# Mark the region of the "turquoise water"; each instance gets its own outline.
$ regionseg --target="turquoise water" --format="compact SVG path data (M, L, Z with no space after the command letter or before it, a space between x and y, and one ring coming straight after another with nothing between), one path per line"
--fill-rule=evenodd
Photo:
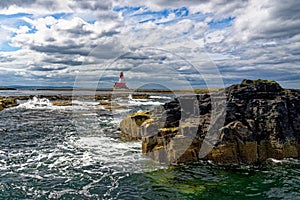
M201 162L175 166L167 166L161 165L142 155L140 142L124 142L119 139L117 127L121 119L130 112L147 109L169 100L156 97L146 101L139 100L127 102L127 109L113 112L107 112L93 102L77 102L78 106L60 107L54 106L46 100L37 99L28 102L24 102L18 107L0 112L0 199L268 199L300 199L300 160L287 160L279 161L271 159L260 166L217 166L208 162Z

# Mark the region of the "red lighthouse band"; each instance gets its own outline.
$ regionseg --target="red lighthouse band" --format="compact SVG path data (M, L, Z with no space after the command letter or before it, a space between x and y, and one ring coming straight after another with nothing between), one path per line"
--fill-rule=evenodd
M123 72L122 73L121 71L120 76L119 82L115 82L114 85L114 89L125 89L126 88L127 90L128 86L127 88L126 84Z

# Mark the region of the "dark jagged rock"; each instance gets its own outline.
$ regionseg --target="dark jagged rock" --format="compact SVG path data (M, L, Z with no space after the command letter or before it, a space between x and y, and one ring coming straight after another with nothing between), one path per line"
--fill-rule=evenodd
M299 158L300 152L300 94L299 90L284 89L275 81L263 80L243 80L241 84L233 85L225 89L225 96L226 100L225 109L221 109L222 105L221 91L215 93L191 96L182 96L149 112L149 116L136 123L134 118L131 117L131 127L122 121L120 126L124 135L129 135L133 133L137 138L142 139L142 148L143 152L158 161L170 163L183 162L202 159L205 160L211 160L218 163L252 163L264 161L268 158L282 159L285 158ZM213 115L212 114L212 108L215 108ZM211 136L208 140L207 135Z

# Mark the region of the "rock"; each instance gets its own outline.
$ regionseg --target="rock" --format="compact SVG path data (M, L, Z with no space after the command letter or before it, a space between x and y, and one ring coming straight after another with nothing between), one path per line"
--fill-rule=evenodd
M148 94L132 94L131 97L132 95L132 99L147 99L151 96Z
M111 105L111 102L109 101L101 100L99 103L99 105L103 105L106 106Z
M51 103L55 106L72 106L73 105L72 102L64 101L61 101L57 102L53 102Z
M123 134L122 133L122 138L126 140L137 140L142 138L142 135L141 126L144 122L150 118L149 111L144 111L146 112L138 112L128 116L120 122L120 129Z
M212 102L211 98L212 94L217 100L222 91L208 94L201 94L193 96L181 96L169 102L150 111L147 117L139 119L139 123L136 123L136 119L130 116L123 120L120 125L122 133L125 135L133 134L135 138L142 140L142 149L143 153L160 162L173 163L185 162L197 160L211 160L217 163L227 164L240 163L253 163L262 162L269 158L281 159L286 158L300 158L300 90L284 89L275 81L263 80L243 80L241 84L233 85L225 89L226 103L226 110L219 108L219 102ZM212 104L216 107L216 112L212 117ZM214 128L215 124L220 124L218 128Z
M96 95L95 98L97 100L111 100L112 96L111 94L102 94L100 95Z
M0 111L6 108L14 107L18 105L17 103L17 99L16 98L6 97L0 97Z
M0 90L18 90L16 88L12 88L4 87L0 87Z

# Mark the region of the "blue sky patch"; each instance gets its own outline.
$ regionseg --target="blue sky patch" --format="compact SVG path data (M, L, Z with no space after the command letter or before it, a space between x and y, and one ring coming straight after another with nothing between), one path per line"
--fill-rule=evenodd
M161 10L162 11L153 11L145 7L130 7L126 6L124 7L115 7L114 10L116 12L121 12L123 17L132 19L138 23L154 22L155 24L160 25L160 24L167 25L174 23L175 23L181 20L188 19L196 21L201 21L205 20L206 17L210 16L210 14L204 14L200 12L197 12L191 15L188 9L189 8L184 7L173 9L166 8ZM175 16L174 18L167 21L162 21L160 20L166 19L172 14L176 15Z
M122 12L122 16L127 16L141 9L142 8L141 6L137 7L133 7L125 6L123 7L115 7L113 10L113 11L118 12Z
M175 13L176 17L184 17L189 15L189 10L185 7L181 7L183 8L175 9L172 11Z
M68 17L72 15L71 13L54 13L56 14L48 15L46 16L51 16L56 19L63 19Z
M22 13L19 13L15 14L8 15L2 14L0 14L0 20L5 19L19 18L24 17L31 17L32 15L33 14Z
M19 50L22 49L18 47L14 47L10 45L9 41L5 41L5 42L1 44L1 48L0 51L3 52L10 52Z
M227 28L231 26L232 26L232 22L233 22L235 18L233 17L230 17L216 21L214 21L214 20L208 23L209 27L215 29L222 29Z

